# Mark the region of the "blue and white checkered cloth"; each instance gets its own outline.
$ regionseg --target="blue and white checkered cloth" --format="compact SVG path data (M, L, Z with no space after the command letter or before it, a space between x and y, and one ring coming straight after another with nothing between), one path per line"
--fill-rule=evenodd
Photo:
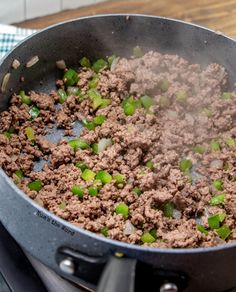
M2 57L17 44L17 43L33 33L37 31L38 30L27 29L15 27L16 26L4 25L0 24L0 58Z

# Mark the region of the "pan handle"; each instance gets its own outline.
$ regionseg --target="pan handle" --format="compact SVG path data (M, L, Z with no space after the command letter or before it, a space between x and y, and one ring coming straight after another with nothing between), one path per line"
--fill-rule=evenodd
M109 260L104 269L103 273L101 277L98 285L97 292L118 292L122 291L129 292L134 292L135 290L135 272L137 261L137 260L129 258L120 258L113 256L111 256Z

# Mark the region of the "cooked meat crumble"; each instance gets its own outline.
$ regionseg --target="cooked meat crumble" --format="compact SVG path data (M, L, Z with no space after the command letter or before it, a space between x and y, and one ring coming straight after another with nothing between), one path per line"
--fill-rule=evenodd
M141 244L157 247L176 248L207 247L236 241L236 109L235 105L236 91L227 92L227 71L219 64L211 64L203 68L197 64L192 64L177 55L162 54L152 51L139 58L110 58L109 62L100 59L91 66L89 60L84 57L81 61L82 66L77 70L67 69L62 79L56 82L58 89L47 94L38 92L13 94L8 111L0 113L0 165L19 187L30 197L58 216L80 227L113 239L133 244ZM81 124L85 125L79 134ZM53 133L57 132L57 139Z

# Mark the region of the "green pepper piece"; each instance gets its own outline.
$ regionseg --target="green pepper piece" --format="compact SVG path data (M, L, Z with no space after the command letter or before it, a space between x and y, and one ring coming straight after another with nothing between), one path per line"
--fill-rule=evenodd
M205 229L205 227L199 224L197 224L197 230L206 235L208 235L208 231Z
M100 108L105 108L109 105L111 104L111 99L102 99L102 102Z
M31 141L31 142L35 140L35 133L33 128L32 127L29 127L25 128L25 133L29 141Z
M148 160L145 164L145 166L151 170L155 169L154 168L154 162L153 164L152 160Z
M144 233L141 237L141 241L144 243L152 243L156 241L156 239L148 232Z
M82 174L81 177L82 179L88 182L92 181L95 177L96 175L96 173L88 169L85 169Z
M104 59L98 59L97 61L93 63L92 68L97 74L100 70L101 70L108 66L107 60L106 62Z
M72 86L76 84L77 84L77 83L79 79L78 73L74 70L70 68L71 69L68 69L65 73L63 77L63 81L66 85L67 86Z
M11 126L8 130L3 133L3 135L7 137L9 140L11 138L13 133L14 133L15 129L12 127Z
M98 143L93 143L91 146L92 149L95 154L98 154Z
M179 166L181 171L185 173L189 171L191 169L192 165L192 161L188 159L182 159L180 162Z
M15 171L15 174L18 178L23 179L24 177L23 171L19 169Z
M217 141L213 140L212 142L211 140L210 146L213 152L214 151L219 151L221 147L220 148L220 143Z
M100 232L101 232L101 233L104 237L108 237L108 233L109 229L107 227L103 227Z
M96 176L96 179L100 180L103 184L106 184L111 182L112 180L112 176L106 171L105 171L102 170L98 172Z
M96 116L93 121L96 125L101 125L106 121L106 117L103 115L98 115L100 116Z
M71 193L72 191L73 195L75 195L82 199L84 195L84 191L83 188L77 185L74 185L71 189Z
M88 84L89 88L91 89L95 89L97 87L99 79L97 75L96 75L92 78L93 79L89 81Z
M223 190L223 184L222 180L218 179L216 180L214 180L213 183L214 188L220 191Z
M174 204L171 202L167 202L169 203L165 203L162 208L163 210L164 216L169 218L173 217Z
M163 92L169 91L168 90L170 86L170 82L166 79L164 79L160 81L158 85Z
M136 187L133 188L133 192L135 192L139 197L142 193L142 192L140 188L136 186Z
M188 96L186 92L187 91L181 90L180 90L176 92L176 100L179 102L186 102L188 98Z
M231 99L232 97L232 93L230 92L224 92L221 97L221 99L228 100L226 99Z
M224 194L220 194L220 195L215 196L211 198L210 203L212 205L216 205L223 204L225 199L225 195Z
M67 94L63 89L59 89L57 93L59 97L59 103L62 104L64 103L67 98Z
M37 180L33 181L28 184L28 188L33 191L39 192L41 190L43 186L42 182L40 180Z
M230 236L231 232L231 231L229 227L225 225L222 226L218 229L216 231L220 238L224 240L225 240Z
M156 239L157 239L157 230L154 228L149 231L149 232L151 235L152 236Z
M132 116L135 112L135 108L136 110L135 104L127 102L128 103L125 103L123 107L125 115L128 116Z
M75 166L81 170L82 172L86 169L88 168L86 164L82 161L77 161L79 162L76 162Z
M84 57L80 60L80 65L83 67L90 68L91 66L90 60L88 58Z
M81 150L88 149L89 147L89 146L84 140L80 139L75 139L68 141L68 144L72 147L74 151L77 151L79 149L83 149Z
M93 197L96 197L98 194L98 188L93 186L89 187L89 188L88 192L89 190L89 195Z
M88 122L87 120L83 120L83 125L89 130L95 130L96 126L94 122Z
M208 224L211 229L218 229L220 227L220 223L223 222L226 216L226 214L222 213L221 214L217 214L212 216L208 218Z
M226 143L228 147L234 147L235 145L235 140L231 137L230 137L226 139Z
M29 111L29 113L32 119L33 120L39 116L40 112L40 110L35 106L33 106Z
M204 153L206 150L204 146L202 145L197 145L193 148L193 152L196 153L200 154L204 154Z
M116 214L120 214L125 218L127 218L129 213L129 208L125 203L121 203L117 205L115 209Z
M153 97L152 99L150 96L145 95L144 97L143 95L140 99L142 104L145 109L148 109L155 104L154 103Z
M117 174L113 176L114 180L115 180L116 184L123 184L125 181L125 176L121 174Z
M29 96L24 93L26 92L22 90L22 92L21 90L19 94L21 97L21 102L24 104L31 105L32 103L32 101Z

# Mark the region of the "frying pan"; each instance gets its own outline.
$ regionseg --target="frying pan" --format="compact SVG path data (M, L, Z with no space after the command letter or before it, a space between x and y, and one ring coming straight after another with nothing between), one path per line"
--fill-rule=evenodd
M98 292L125 291L200 291L227 291L236 287L236 243L207 248L189 249L163 249L132 245L108 239L79 228L61 219L40 206L30 199L20 190L14 184L4 171L0 169L0 219L4 226L20 245L23 249L62 276L74 282L84 283L92 289L99 283ZM20 89L47 92L55 88L55 80L59 77L59 73L55 66L57 60L64 59L68 67L78 67L78 60L85 55L92 60L109 55L130 56L134 46L139 45L146 51L151 50L177 54L195 62L205 65L212 62L218 63L226 67L230 78L230 86L236 79L236 44L234 40L205 28L180 21L165 18L139 15L103 15L77 19L50 27L36 34L22 42L1 61L0 68L0 81L8 71L11 75L5 92L1 93L0 100L0 110L6 109L12 92L19 92ZM26 68L25 64L34 56L39 56L39 62L30 68ZM16 71L10 67L15 57L22 64ZM19 81L23 75L24 82Z

